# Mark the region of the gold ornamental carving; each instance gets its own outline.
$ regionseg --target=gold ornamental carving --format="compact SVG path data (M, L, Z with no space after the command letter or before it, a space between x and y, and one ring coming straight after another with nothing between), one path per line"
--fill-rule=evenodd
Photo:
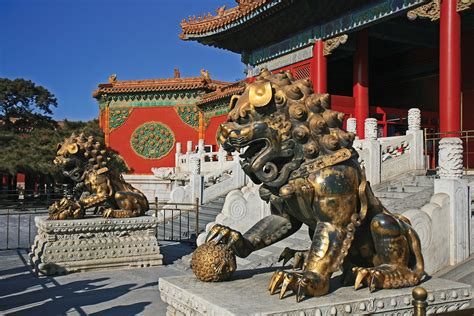
M432 0L432 1L415 9L408 11L407 15L408 19L412 21L419 17L420 18L426 18L432 21L437 21L440 17L440 10L441 4L440 0ZM470 9L470 7L474 2L474 0L457 0L457 12L466 11L464 10Z
M358 163L358 155L352 145L356 135L343 129L344 114L330 109L330 96L326 94L314 94L310 80L295 80L290 72L273 73L264 68L252 83L248 83L244 92L238 97L233 98L227 121L220 126L219 143L226 152L240 152L241 168L253 182L260 185L259 194L262 200L271 204L271 214L259 220L245 233L217 223L210 229L205 243L196 250L192 262L193 271L199 280L210 281L226 280L234 269L234 256L245 258L254 252L274 244L298 231L303 224L308 226L312 236L312 246L306 250L284 248L278 261L283 261L283 268L274 272L267 288L271 294L279 293L280 300L287 297L286 293L293 292L298 303L306 297L327 295L330 291L330 280L334 272L342 270L341 280L347 285L353 285L355 290L365 286L372 292L378 289L392 289L417 285L424 276L424 264L419 237L407 218L389 212L374 195L366 178L364 170ZM293 270L285 270L286 264L293 259Z
M323 52L324 56L330 55L333 51L334 50L342 44L344 44L347 42L348 36L347 34L345 34L329 39L325 40L324 43Z

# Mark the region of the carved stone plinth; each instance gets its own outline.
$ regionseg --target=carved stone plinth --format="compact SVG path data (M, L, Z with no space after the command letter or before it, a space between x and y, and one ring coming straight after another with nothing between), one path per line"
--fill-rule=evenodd
M351 287L339 287L336 278L331 286L331 293L322 297L307 298L297 304L294 295L288 293L285 298L280 300L277 294L272 296L268 292L267 288L272 272L252 275L255 271L236 271L231 281L216 283L207 283L199 281L193 276L168 277L159 279L159 287L162 300L168 304L167 316L196 315L289 315L363 315L367 314L402 315L413 315L411 288L388 290L382 290L371 293L366 288L356 291ZM442 279L433 278L421 284L428 292L428 313L438 313L468 308L471 300L471 286Z
M155 232L159 221L155 217L146 216L120 219L107 219L98 217L75 220L62 220L52 221L42 216L35 218L35 223L38 230L30 254L30 259L34 269L38 274L49 275L60 274L77 271L98 270L107 270L115 268L124 268L154 266L162 264L162 258Z

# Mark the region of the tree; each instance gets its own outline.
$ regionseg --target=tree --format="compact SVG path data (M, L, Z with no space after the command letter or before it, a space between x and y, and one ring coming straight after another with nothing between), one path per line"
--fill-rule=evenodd
M51 117L53 107L57 107L57 100L54 95L45 88L36 84L29 80L21 79L16 79L12 80L5 78L0 78L0 129L12 132L22 132L30 130L33 128L50 128L55 126L55 122Z
M56 168L52 162L56 154L57 144L60 143L67 137L74 133L78 134L83 133L87 136L93 136L100 142L104 142L104 136L97 119L86 122L65 120L59 123L57 128L53 129L49 128L35 128L27 133L17 133L9 131L0 131L0 158L0 173L4 173L14 175L19 172L27 174L48 175L54 175L59 176ZM113 155L112 166L123 172L129 171L122 159L118 155Z

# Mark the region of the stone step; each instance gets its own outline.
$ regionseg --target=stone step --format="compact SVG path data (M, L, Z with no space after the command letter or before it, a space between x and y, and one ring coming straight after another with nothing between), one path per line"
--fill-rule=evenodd
M219 204L215 203L217 204L208 204L200 206L200 210L203 209L201 210L211 211L215 211L220 212L222 210L223 206L223 204Z
M381 198L390 198L399 199L403 199L413 194L406 192L374 192L375 196Z
M426 189L424 188L426 187L410 186L399 186L395 187L389 187L386 192L400 192L413 193L420 192Z

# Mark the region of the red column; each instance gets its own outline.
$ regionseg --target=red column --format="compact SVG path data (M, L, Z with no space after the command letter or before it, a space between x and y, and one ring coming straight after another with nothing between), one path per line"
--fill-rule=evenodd
M315 93L327 93L327 61L323 51L324 46L324 42L321 40L317 40L313 47L313 55L311 69L311 79L313 84L313 88Z
M460 17L456 10L457 4L457 0L441 0L440 25L440 96L439 100L440 122L440 132L457 131L461 130L460 98L461 94L460 82L461 78L461 65L460 40L461 36L460 31ZM459 136L457 134L444 136Z
M353 67L353 93L355 110L354 108L355 117L357 120L357 133L360 139L364 139L364 126L365 120L368 116L369 112L369 97L368 80L369 82L368 73L368 35L367 30L362 30L357 33L357 48L354 56Z

